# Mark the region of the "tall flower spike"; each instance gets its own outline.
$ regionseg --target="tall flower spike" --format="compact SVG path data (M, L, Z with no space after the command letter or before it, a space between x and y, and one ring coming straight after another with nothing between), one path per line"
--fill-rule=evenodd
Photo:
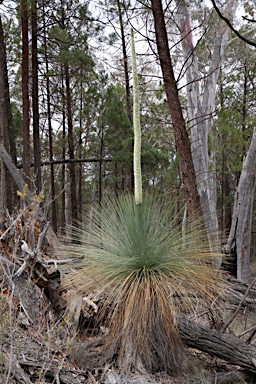
M139 88L137 68L136 61L136 56L134 38L134 33L132 28L131 30L131 49L132 63L133 85L133 116L134 138L134 181L135 189L134 193L135 197L135 204L137 205L142 204L142 186L141 163L141 137L140 114Z

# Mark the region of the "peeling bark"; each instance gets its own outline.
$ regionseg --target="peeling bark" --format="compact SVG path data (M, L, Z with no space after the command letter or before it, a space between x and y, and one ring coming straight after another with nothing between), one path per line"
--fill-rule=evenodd
M235 196L234 203L232 222L228 240L225 249L226 253L230 254L234 253L237 259L237 279L248 284L251 280L250 261L250 253L251 237L252 221L253 203L256 185L256 130L255 128L249 149L243 163L242 171L240 177L239 182Z

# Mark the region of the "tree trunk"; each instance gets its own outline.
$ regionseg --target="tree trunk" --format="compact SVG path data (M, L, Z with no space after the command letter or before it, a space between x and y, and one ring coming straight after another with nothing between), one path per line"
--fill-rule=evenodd
M34 173L36 192L38 195L41 191L41 167L40 144L39 121L38 86L38 63L37 40L37 0L33 0L31 3L31 14L32 36L32 99L33 121L33 128L34 162Z
M186 128L186 124L183 116L180 102L170 54L168 40L165 23L163 10L161 0L151 0L155 29L157 49L159 56L164 82L167 99L170 108L177 152L179 157L181 174L184 192L185 201L187 205L189 217L194 217L201 213L199 196L196 185L196 177L192 157L190 143Z
M217 232L218 228L218 224L216 207L217 203L216 182L216 174L211 169L215 170L215 152L213 148L209 158L208 143L208 134L213 121L212 115L215 111L215 97L217 84L220 68L220 64L230 33L228 26L224 22L220 22L219 32L216 37L212 52L212 58L202 87L199 86L201 81L198 66L198 62L195 49L193 43L193 38L191 28L189 11L185 0L177 0L178 7L177 11L183 51L187 81L187 105L191 131L191 147L195 171L196 175L197 187L200 198L201 205L205 218L206 226L208 230L209 236L214 249L214 243L218 243ZM228 5L231 17L234 16L237 6L237 0L231 0Z
M66 95L67 118L68 126L68 145L69 159L72 160L74 159L74 154L73 131L72 111L71 102L71 97L70 80L69 67L67 63L64 66L65 75ZM78 218L77 195L76 192L76 170L75 163L71 162L69 165L70 189L71 206L71 210L72 224L77 226Z
M13 161L16 166L17 162L17 156L15 140L13 125L12 113L11 108L9 88L8 71L7 67L6 52L5 38L2 23L1 13L0 15L0 57L2 58L1 63L2 67L1 68L1 72L3 69L4 73L4 84L3 82L5 89L5 105L7 122L7 130L10 149L10 153Z
M63 143L62 154L62 158L63 162L61 170L61 223L62 235L63 233L64 235L67 222L66 224L66 189L65 191L66 183L66 167L65 163L66 159L66 117L65 103L64 86L64 74L63 65L61 69L62 92L62 125L63 129L62 134Z
M6 146L6 127L7 121L5 97L5 71L4 60L0 60L0 143ZM7 206L7 171L4 163L1 163L1 188L0 207L0 211L3 212L6 210ZM0 57L3 58L5 57L5 47L4 34L2 24L2 19L0 19Z
M243 163L242 171L240 177L239 182L235 196L231 228L225 251L229 254L235 253L237 260L237 279L248 284L251 280L250 259L251 232L252 226L252 219L253 205L256 183L256 130L255 128L249 149Z
M0 60L0 142L2 145L6 145L6 127L7 123L6 106L6 100L5 77L5 69L4 60ZM8 183L7 180L7 171L4 163L1 161L1 180L0 203L0 211L3 213L7 208L7 195L8 197L7 188ZM2 27L2 22L0 27L0 57L3 58L5 57L5 48L4 35Z
M23 150L23 154L22 158L24 178L26 183L30 188L31 184L30 167L30 142L29 119L29 56L28 33L28 6L27 0L21 0L21 9L22 31L22 102L23 120L22 124Z
M51 208L52 226L55 233L57 232L57 211L56 207L55 184L54 166L53 161L53 143L52 134L51 111L51 105L50 88L49 69L48 56L47 41L46 34L45 15L43 20L44 30L44 51L45 59L46 73L46 77L47 111L48 124L49 144L49 151L50 171L51 193Z
M103 160L104 144L104 123L102 120L101 125L102 125L99 133L100 147L100 154L99 158L100 158L99 164L98 183L98 201L100 204L102 200L103 190L102 182L103 178L103 163L102 158Z
M8 73L6 57L6 51L5 38L2 23L1 14L0 16L0 56L2 59L0 65L1 75L1 88L4 87L0 92L1 94L1 113L0 111L1 119L1 131L3 128L3 144L8 147L7 141L9 141L10 154L15 165L17 164L17 156L13 123L9 89ZM4 204L10 212L12 211L14 206L18 204L18 199L16 191L16 187L8 171L5 175L6 170L3 164L2 181L2 188L5 192L4 193L5 198Z
M78 222L82 224L82 207L83 193L82 189L83 183L82 184L83 174L83 167L81 162L78 166ZM80 99L79 128L79 140L78 155L80 162L82 158L82 153L83 139L82 135L83 129L83 121L82 117L83 105L83 83L81 80L80 91Z
M132 125L132 113L131 102L130 87L129 76L128 61L128 57L126 47L124 28L121 5L119 0L117 0L118 12L120 29L121 33L122 47L123 55L124 71L125 79L126 99L126 105L127 115Z
M124 26L123 21L121 4L119 0L117 0L118 10L119 21L121 34L122 46L123 54L124 72L125 78L126 100L126 105L127 115L131 125L133 125L132 110L131 104L130 83L129 78L128 57L126 47L125 35L124 30ZM134 180L133 167L133 163L131 163L130 170L130 188L132 194L134 191ZM133 152L133 142L132 140L131 152Z

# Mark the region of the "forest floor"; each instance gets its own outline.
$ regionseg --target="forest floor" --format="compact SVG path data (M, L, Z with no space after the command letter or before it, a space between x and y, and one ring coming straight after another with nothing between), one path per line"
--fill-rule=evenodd
M89 331L87 325L93 321L96 303L81 304L81 299L72 292L61 293L55 298L55 302L49 299L48 287L43 287L46 280L38 271L39 266L33 267L39 274L37 280L26 267L20 246L15 239L17 235L21 236L22 231L16 228L8 231L8 236L1 237L0 270L0 384L30 384L34 383L71 384L174 384L229 384L256 383L256 378L244 371L238 366L233 366L222 360L192 348L187 348L182 373L178 375L169 375L164 372L156 372L155 374L135 373L124 375L113 365L100 364L101 351L100 344L96 346L92 343L99 335ZM250 343L254 345L255 313L254 305L241 305L229 329L230 334L252 335ZM61 273L56 275L56 266L52 265L48 270L48 276L54 276L55 282L61 288L62 276L72 271L73 266L57 266ZM225 322L233 315L237 308L237 303L226 303L221 321ZM53 258L52 251L46 246L42 256L46 260ZM40 232L36 224L32 233ZM99 327L99 332L105 332L104 327Z

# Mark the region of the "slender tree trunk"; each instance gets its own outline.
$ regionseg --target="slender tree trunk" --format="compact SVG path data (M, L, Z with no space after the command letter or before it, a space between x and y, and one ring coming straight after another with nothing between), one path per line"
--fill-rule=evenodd
M102 188L103 170L103 163L102 158L103 160L104 142L104 131L103 122L102 120L102 125L99 136L100 140L100 158L99 165L98 184L98 200L100 204L102 200Z
M62 192L61 195L62 199L61 206L61 223L62 233L64 234L66 226L66 173L66 167L65 163L66 157L66 148L65 150L66 142L66 113L65 106L66 108L64 89L64 70L62 66L61 70L62 92L62 125L63 129L62 136L63 141L62 156L63 161L61 173L61 188Z
M114 169L115 181L114 192L116 197L118 197L118 193L119 195L118 190L118 165L116 161L114 164Z
M177 152L179 157L181 174L183 185L184 195L188 210L188 214L191 218L197 216L200 212L200 202L196 184L196 180L189 139L184 118L183 116L180 102L170 54L168 40L165 23L163 10L161 0L151 0L155 28L157 48L159 56L164 82L167 99L170 108L174 133Z
M81 81L80 92L80 107L79 128L79 141L78 156L81 161L82 158L82 151L83 139L82 141L83 123L82 115L83 107L83 84ZM81 162L78 166L78 220L80 224L82 221L82 200L83 196L82 191L82 174L83 174L82 170L83 170L82 164Z
M6 104L5 73L5 69L4 60L2 59L0 62L0 144L6 147L6 127L7 123ZM8 183L7 180L7 170L5 164L1 161L1 175L0 210L2 214L7 208L7 195L8 197L7 188ZM0 59L5 57L5 48L4 35L2 27L2 22L0 28ZM1 23L1 18L0 21Z
M122 6L119 0L117 0L118 11L120 28L121 32L122 49L123 53L124 72L125 78L126 100L126 104L127 116L132 126L133 124L132 111L131 102L130 83L129 78L128 57L127 53L125 37L124 26L122 12ZM132 162L130 169L130 187L132 194L134 191L134 179L133 168L133 164ZM132 153L133 151L133 143L132 141L131 152Z
M22 156L24 178L30 189L32 182L31 184L30 165L31 161L30 150L30 135L29 126L30 122L29 115L29 55L28 32L28 4L27 0L21 0L21 9L22 31L22 104L23 120L22 124L23 150L23 158Z
M126 105L127 115L132 125L132 113L131 102L130 87L129 76L128 61L128 57L126 47L123 19L122 14L121 4L119 0L117 0L118 11L119 21L121 33L122 46L123 56L124 71L125 79L126 99Z
M52 227L55 233L57 232L57 210L56 206L55 185L54 165L53 162L53 136L52 132L51 113L51 106L50 87L49 70L48 55L47 42L46 33L45 16L44 18L43 24L44 26L44 51L45 55L46 77L46 83L47 105L47 113L48 123L49 145L49 153L50 169L51 191L51 209L52 223Z
M5 89L5 95L7 122L7 130L10 149L10 153L12 160L16 166L17 162L17 155L15 139L14 131L13 126L13 122L11 106L10 99L9 84L8 73L6 55L6 51L5 40L2 23L1 14L0 17L0 34L1 48L0 46L1 52L0 56L2 59L2 64L4 65Z
M65 64L64 67L65 76L66 94L67 119L68 125L68 145L69 159L74 161L74 154L73 131L72 111L71 102L71 96L70 81L69 68L68 64ZM71 208L72 224L77 225L78 219L78 208L77 204L76 183L76 170L75 163L71 162L69 165L70 188Z
M2 102L3 102L2 106L4 115L2 122L3 126L5 125L5 132L7 131L5 147L8 148L7 141L9 141L9 149L12 160L16 166L17 164L17 156L13 123L11 105L10 101L9 84L7 64L6 55L6 51L5 38L2 23L1 14L0 17L0 57L2 58L1 63L1 76L3 76L2 84L4 85L4 91L3 98L1 97ZM3 172L2 174L3 178L2 187L5 191L4 195L5 202L9 211L12 211L14 206L18 204L17 188L13 180L8 172L6 173L6 177L4 176L6 168L3 164ZM4 72L2 75L2 70ZM5 139L5 137L2 138Z
M38 195L41 191L41 167L40 144L39 121L38 84L38 57L37 40L38 36L37 27L37 0L32 0L31 5L31 14L32 36L32 99L33 121L33 128L34 162L34 173L36 192Z

